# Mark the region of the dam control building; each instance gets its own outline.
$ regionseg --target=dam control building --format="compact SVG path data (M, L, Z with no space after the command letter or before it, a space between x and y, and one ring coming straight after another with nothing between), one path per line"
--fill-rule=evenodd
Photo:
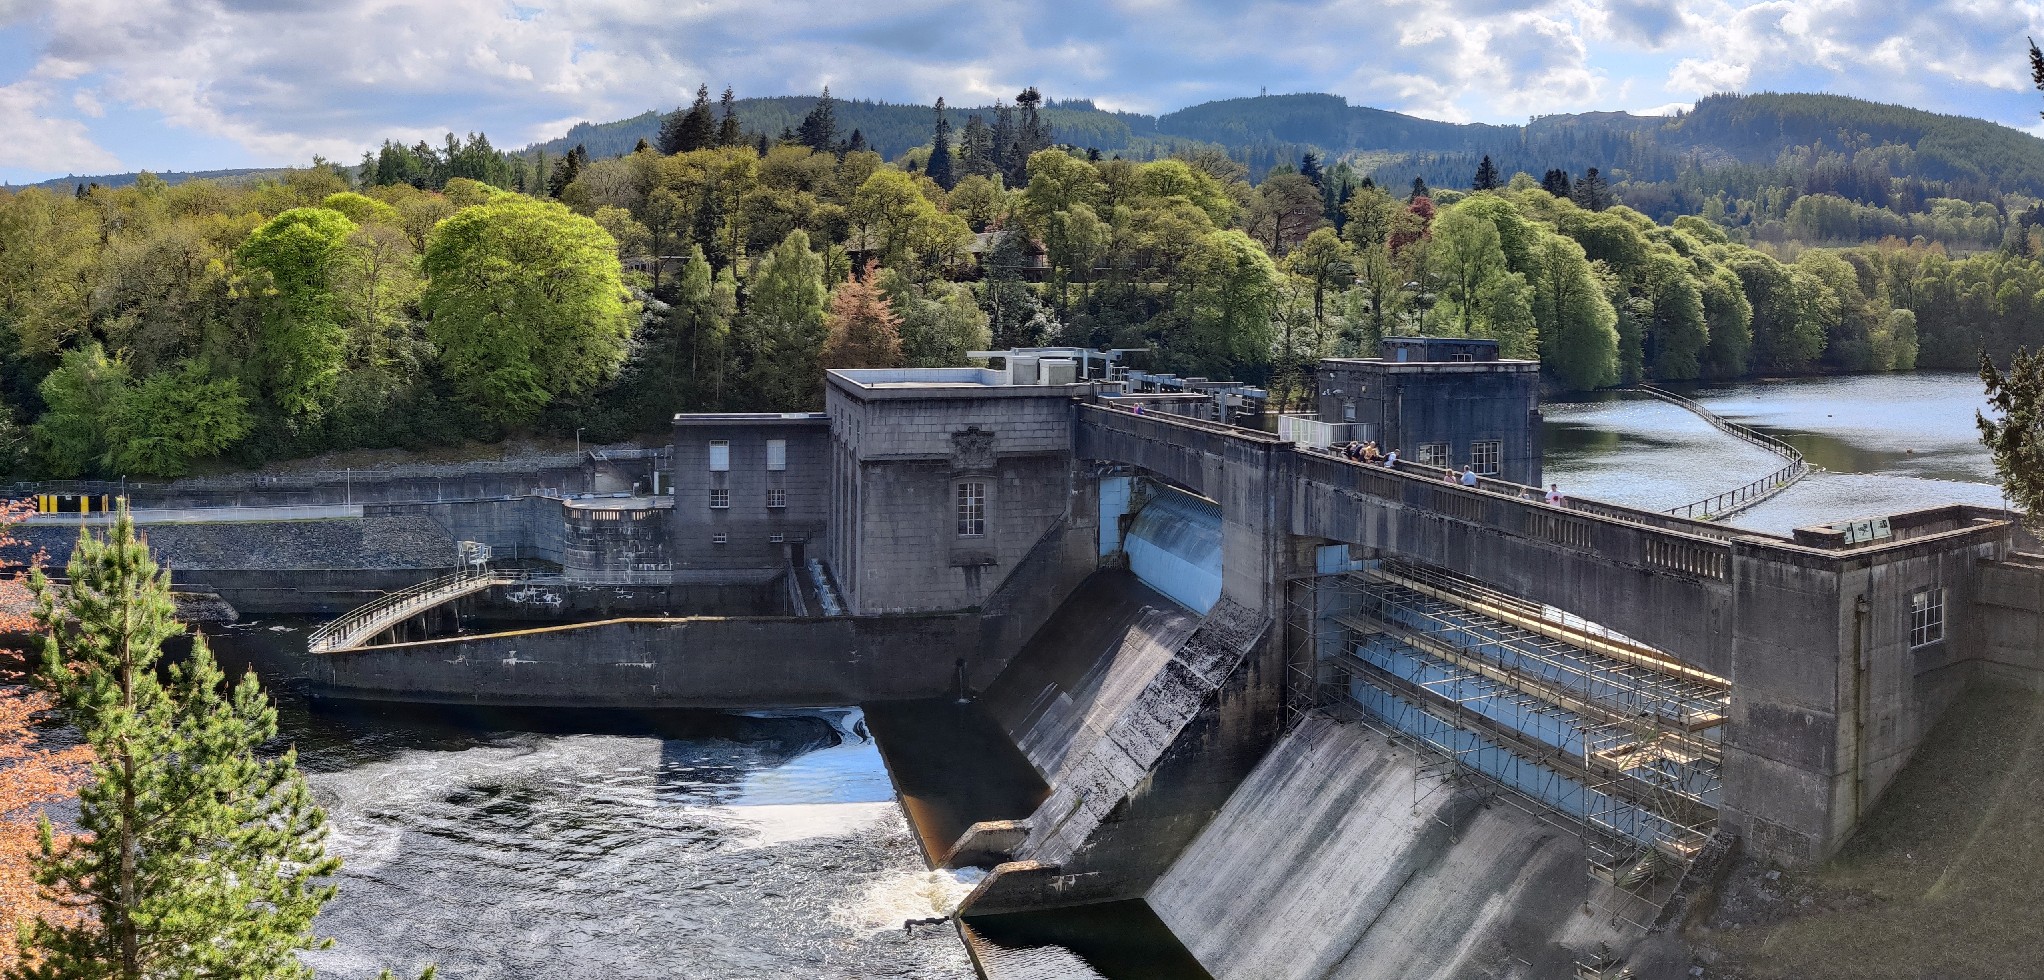
M633 618L523 634L356 646L319 658L317 688L336 695L424 700L715 706L830 705L971 694L1041 777L1041 803L924 843L933 862L988 869L963 910L969 916L1144 898L1214 976L1329 975L1548 976L1638 944L1732 846L1793 865L1833 855L1961 689L1980 676L2037 678L2044 627L2044 564L2009 513L1959 505L1771 534L1590 500L1542 500L1537 362L1504 360L1489 341L1400 337L1374 358L1328 359L1317 367L1311 415L1269 416L1264 391L1242 385L1128 370L1117 351L978 351L993 367L829 371L822 413L678 415L654 496L549 502L569 516L561 575L570 583L763 590L781 597L781 616ZM461 533L507 549L527 525L471 521ZM1362 463L1336 450L1353 439L1400 451L1397 466Z

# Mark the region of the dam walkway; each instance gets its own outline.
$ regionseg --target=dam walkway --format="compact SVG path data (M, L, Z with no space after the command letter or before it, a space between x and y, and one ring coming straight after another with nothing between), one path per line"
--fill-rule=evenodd
M497 569L481 566L422 582L409 588L387 594L322 625L308 635L308 651L315 654L336 653L363 647L377 636L408 620L455 600L480 593L499 586L559 578L555 576L542 576L524 569Z

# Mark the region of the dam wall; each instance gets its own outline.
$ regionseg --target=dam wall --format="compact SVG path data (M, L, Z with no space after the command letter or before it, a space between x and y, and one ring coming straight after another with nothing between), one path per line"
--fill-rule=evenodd
M1527 811L1463 790L1421 771L1426 759L1364 726L1317 715L1305 719L1274 748L1145 898L1216 980L1405 980L1416 976L1445 980L1573 976L1577 959L1589 959L1601 942L1620 948L1637 934L1613 927L1609 916L1585 912L1604 886L1585 875L1585 852L1576 835Z
M308 672L313 694L330 697L435 703L625 708L783 708L831 706L956 695L959 654L972 649L979 629L976 617L963 613L816 619L717 617L624 619L365 648L311 657Z

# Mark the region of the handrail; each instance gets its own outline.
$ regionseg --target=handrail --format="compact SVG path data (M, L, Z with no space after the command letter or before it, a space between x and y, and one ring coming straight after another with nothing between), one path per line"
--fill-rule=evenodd
M365 640L414 612L434 607L445 601L496 586L551 577L539 575L524 569L493 569L486 565L439 577L384 595L321 625L307 635L307 648L311 653L331 653L359 646ZM393 618L392 614L400 611L405 615Z
M1785 459L1788 465L1746 485L1684 505L1667 509L1664 513L1692 519L1709 520L1721 519L1751 507L1781 492L1807 475L1811 469L1802 453L1789 443L1718 415L1699 403L1685 397L1643 383L1636 385L1637 390L1692 412L1716 428Z

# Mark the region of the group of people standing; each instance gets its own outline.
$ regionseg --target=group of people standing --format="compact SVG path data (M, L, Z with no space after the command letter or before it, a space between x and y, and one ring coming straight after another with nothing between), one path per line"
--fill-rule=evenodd
M1398 452L1395 448L1388 451L1381 450L1374 440L1360 442L1352 440L1346 443L1330 447L1330 452L1354 462L1395 468L1398 462ZM1480 486L1481 478L1474 470L1472 465L1468 465L1458 474L1451 468L1442 469L1444 479L1471 488ZM1546 504L1558 507L1566 506L1566 499L1559 490L1558 484L1551 484L1543 499ZM1526 499L1533 499L1538 488L1530 488L1525 491Z

